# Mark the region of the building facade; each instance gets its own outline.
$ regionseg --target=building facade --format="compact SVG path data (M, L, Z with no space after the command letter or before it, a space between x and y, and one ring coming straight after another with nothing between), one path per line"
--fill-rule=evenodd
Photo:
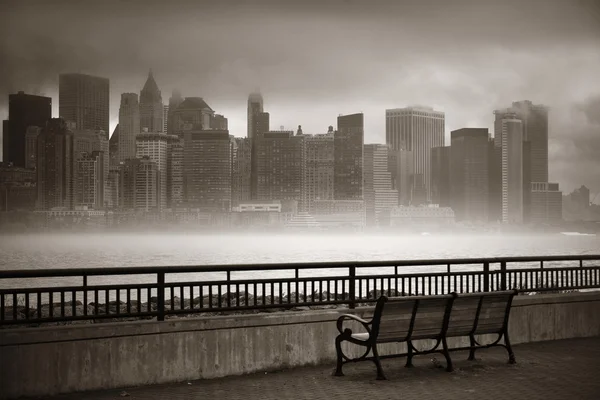
M450 146L445 146L443 147L435 147L431 149L431 203L439 205L441 207L450 207L451 203L450 167L451 151Z
M93 152L79 154L75 161L75 165L74 172L76 181L74 187L75 187L74 194L74 207L86 207L89 209L103 209L105 200L104 152L100 151L93 151Z
M464 128L451 132L450 180L451 184L451 205L457 221L482 222L488 222L488 146L489 134L486 128Z
M250 94L248 98L247 111L247 137L252 140L255 136L259 132L263 133L269 131L268 126L266 130L259 129L259 125L257 122L257 116L263 113L263 96L259 93L255 92Z
M191 131L210 130L211 120L214 115L214 111L210 107L201 97L186 97L172 112L172 122L171 126L174 134L178 135L182 139L185 131Z
M232 207L235 207L243 203L246 203L251 200L251 166L252 144L251 140L248 138L232 138Z
M134 93L123 93L121 96L121 101L119 111L118 152L118 161L121 162L126 160L135 158L136 154L136 137L140 132L140 109L138 99L138 95Z
M174 139L168 140L167 145L167 207L173 209L182 207L184 203L184 178L183 161L184 153L182 141L175 135L167 135ZM175 140L176 137L179 140Z
M431 164L430 157L432 148L444 146L445 116L443 112L436 111L431 107L412 107L386 110L386 144L390 145L394 150L404 150L411 151L413 155L413 174L422 178L418 181L414 181L415 186L421 184L425 186L427 200L431 199Z
M103 130L106 134L108 139L109 129L109 80L105 78L76 73L59 74L59 115L66 121L70 121L75 123L75 129Z
M35 169L37 163L36 159L37 155L37 138L41 132L41 128L37 126L30 126L26 129L25 140L25 168L30 169Z
M147 129L148 132L163 132L164 126L164 107L162 100L161 92L159 89L153 76L152 70L150 70L148 77L140 93L139 103L140 113L140 130Z
M120 187L119 191L120 201L120 208L127 210L132 210L138 212L158 212L160 203L159 194L159 171L156 163L147 157L139 159L129 159L124 161L121 166Z
M304 171L303 198L299 208L311 214L314 212L314 200L334 200L334 138L333 127L328 134L304 135L304 159L305 167Z
M364 118L362 113L340 116L337 119L338 127L334 134L334 198L337 200L364 200L363 193L363 162L364 128Z
M537 182L533 182L531 185L531 223L538 225L550 225L562 222L562 193L559 189L559 183Z
M366 219L366 226L388 225L390 221L382 217L389 214L390 210L398 206L398 191L393 189L392 176L389 163L389 154L392 150L389 146L381 144L365 144L364 149L363 177L364 183L364 196Z
M161 211L167 208L168 174L168 150L170 141L179 142L179 138L175 135L171 136L161 132L142 132L136 136L136 158L142 158L146 156L157 164L159 175L159 185L158 189L159 195L159 207Z

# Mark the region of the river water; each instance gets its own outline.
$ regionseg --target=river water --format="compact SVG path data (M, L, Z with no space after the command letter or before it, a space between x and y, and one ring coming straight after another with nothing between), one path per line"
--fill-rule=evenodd
M10 235L0 236L0 270L27 269L188 265L266 263L391 260L489 257L600 254L600 236L568 236L560 234L503 236L497 235L405 235L383 234L351 235L319 234L315 235L237 234L174 234L170 233L102 234L56 234ZM30 280L0 280L0 287L30 286ZM217 278L217 274L209 274L203 277L199 275L174 277L169 280L180 281L190 279ZM125 282L124 278L108 277L98 279L93 283L108 283ZM44 284L65 284L59 279L48 279ZM239 278L251 277L253 273L239 273ZM307 271L304 273L321 275L323 271ZM420 272L427 272L421 267Z

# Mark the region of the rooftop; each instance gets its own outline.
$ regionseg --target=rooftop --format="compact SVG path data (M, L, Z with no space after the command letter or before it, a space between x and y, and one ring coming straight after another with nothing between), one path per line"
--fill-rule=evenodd
M331 377L334 365L297 368L279 372L260 373L216 379L188 381L177 384L159 385L85 393L85 398L101 400L128 397L132 399L188 399L211 398L244 399L393 399L434 400L441 399L525 399L532 400L575 399L582 400L599 398L600 384L597 373L600 368L600 337L539 342L514 346L518 364L512 365L506 364L506 352L501 347L478 351L476 362L467 361L467 353L461 352L454 354L455 371L451 373L445 372L440 356L428 357L421 356L414 359L415 368L404 368L404 359L391 359L382 361L389 381L375 381L375 366L368 362L345 366L344 377ZM66 400L83 398L81 393L55 397Z

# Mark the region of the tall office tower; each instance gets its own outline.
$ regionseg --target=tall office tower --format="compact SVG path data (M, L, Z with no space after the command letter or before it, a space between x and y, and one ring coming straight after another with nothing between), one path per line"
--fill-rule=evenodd
M523 154L524 147L523 136L523 125L522 121L514 111L509 109L506 110L497 110L495 124L495 145L500 148L501 155L502 209L502 222L509 223L523 223L524 213L524 204L523 181L524 170L523 163L524 159Z
M66 121L70 121L75 123L75 129L80 129L103 130L108 136L109 132L109 79L76 73L59 74L59 115Z
M129 159L124 161L121 165L121 171L119 195L120 197L119 203L122 209L149 212L158 211L160 202L158 189L159 185L159 171L156 163L147 157L139 159Z
M530 176L531 182L548 182L548 108L543 105L534 105L531 101L525 100L526 101L513 102L512 107L515 111L518 119L522 120L523 124L523 140L530 142L531 150L531 155Z
M150 132L163 132L164 122L164 107L162 101L161 93L155 81L151 69L150 71L147 80L140 93L139 103L140 115L140 130L146 129Z
M37 138L41 131L41 127L35 126L30 126L26 128L25 139L25 168L30 169L35 169L37 163L36 159L37 155Z
M531 162L532 162L531 142L525 140L523 143L523 210L523 219L524 223L529 223L531 214L532 178Z
M445 114L428 107L412 107L386 110L386 143L396 150L403 150L412 151L413 157L413 173L423 178L414 180L414 185L418 186L422 184L426 188L428 201L431 197L431 164L430 160L431 148L444 146Z
M112 166L118 166L120 161L119 156L119 125L118 123L109 139L109 164L112 168Z
M263 112L263 98L261 94L257 92L250 94L248 98L247 115L247 136L249 139L253 139L257 133L263 133L269 130L258 130L257 125L256 117Z
M171 97L169 99L168 109L167 124L167 133L171 135L176 133L174 126L174 120L173 115L175 111L183 101L180 93L178 90L174 90Z
M211 117L210 122L210 129L221 130L228 130L228 122L227 118L222 115L218 114L215 114Z
M140 105L138 101L138 95L134 93L123 93L121 96L121 100L119 112L119 134L118 138L119 156L119 162L129 159L135 158L136 154L136 136L141 132L140 127Z
M488 185L489 189L488 194L488 218L490 222L498 222L502 221L502 148L494 145L494 139L488 139Z
M450 166L451 150L450 146L445 146L443 147L435 147L431 149L431 201L433 204L437 204L441 207L450 207Z
M163 210L167 208L167 193L168 185L167 181L168 169L168 153L169 141L173 140L173 137L161 132L157 133L143 132L136 136L136 158L142 158L146 156L150 159L156 162L159 172L159 185L158 189L160 202L159 203L160 210ZM175 135L176 141L180 140Z
M338 129L334 134L334 198L337 200L364 200L363 195L363 156L364 134L364 119L362 113L343 116L339 116L337 121L338 125Z
M310 214L314 214L314 202L317 200L334 200L334 138L333 127L327 134L304 135L304 158L305 166L304 171L303 198L300 205L300 209Z
M107 189L105 193L106 205L107 209L119 209L119 199L121 167L120 165L111 165L109 169L109 175L107 181Z
M167 133L168 131L168 126L169 110L169 106L167 105L163 105L163 127L162 131L163 133Z
M23 168L27 166L26 143L26 134L29 126L44 127L46 123L51 117L51 110L52 98L26 94L21 91L16 94L9 94L8 119L3 122L3 162L8 163L12 163L14 167L19 167Z
M488 146L489 134L486 128L464 128L451 132L450 180L451 184L451 206L455 213L456 221L488 222Z
M104 207L104 188L105 184L104 169L104 152L98 151L94 151L91 153L81 153L75 160L74 174L75 178L74 193L74 207L82 206L94 209L100 209Z
M231 145L228 131L210 130L187 130L183 132L184 140L183 159L185 202L188 208L197 209L209 212L229 212L231 205L231 183L232 179L231 168Z
M533 182L531 185L531 222L534 224L546 225L560 223L562 220L562 193L559 189L559 183L537 182Z
M250 117L249 113L248 123L250 128L251 136L249 132L248 139L252 142L258 133L270 132L270 114L265 112L257 111ZM252 147L251 162L251 199L257 199L257 194L256 192L258 175L257 172L257 160L258 156L256 153L256 147ZM260 99L260 110L262 110L262 96ZM253 105L254 109L258 109L256 101ZM249 111L251 105L249 101Z
M167 206L172 209L182 207L184 200L184 185L183 162L183 145L180 138L175 135L168 135L167 148Z
M232 145L232 207L237 207L241 203L251 200L251 164L252 144L250 139L242 137L243 138L234 138Z
M364 198L366 213L366 222L368 226L375 226L383 224L382 214L389 211L398 206L398 191L393 188L392 179L392 175L388 161L390 151L394 151L389 146L381 144L368 144L364 146L364 167L363 171L364 183Z
M173 133L183 139L185 131L194 131L209 130L211 119L214 115L214 112L202 98L198 97L187 97L172 113L172 125Z
M73 133L68 127L64 119L60 118L51 118L42 129L37 141L37 208L41 210L49 210L55 207L71 209L73 196Z
M78 159L82 153L91 153L95 151L103 152L103 157L101 158L103 171L102 172L102 177L104 180L104 189L101 194L106 193L107 180L109 171L109 166L110 162L109 157L109 141L103 130L75 130L73 133L73 157L74 161ZM73 194L75 194L77 187L77 180L75 180ZM72 204L75 204L74 199Z
M398 190L398 205L409 206L411 203L413 188L413 159L411 151L390 149L389 154L389 163L392 176L393 189Z
M304 161L303 144L304 138L300 136L294 136L294 131L268 131L270 132L259 133L254 137L252 145L255 147L257 180L255 190L257 200L293 200L299 203L302 201L302 194Z

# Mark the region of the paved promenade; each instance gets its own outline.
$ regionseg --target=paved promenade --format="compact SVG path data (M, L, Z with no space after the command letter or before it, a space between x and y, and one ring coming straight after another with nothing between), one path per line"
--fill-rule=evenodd
M516 365L508 365L506 353L501 347L477 352L478 361L470 362L466 360L467 353L453 353L455 371L449 374L428 356L414 357L415 368L409 369L403 367L404 358L383 361L383 366L389 381L376 381L374 363L367 362L344 366L345 377L331 377L333 365L299 368L286 371L190 382L59 396L54 399L167 399L226 399L230 400L269 399L406 399L425 400L460 399L518 399L537 400L566 399L571 400L600 399L600 337L535 343L514 346L517 361ZM443 363L443 356L434 355L438 359Z

